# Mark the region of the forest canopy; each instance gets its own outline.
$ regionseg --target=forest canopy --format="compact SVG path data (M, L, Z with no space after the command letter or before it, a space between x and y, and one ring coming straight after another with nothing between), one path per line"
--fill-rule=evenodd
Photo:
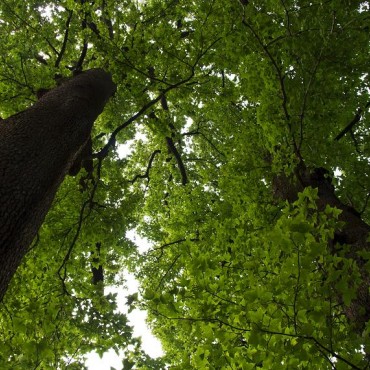
M110 73L118 89L95 123L91 135L91 150L80 167L64 180L44 222L0 305L0 369L83 369L86 355L93 350L101 354L111 349L124 354L123 369L367 369L370 365L370 225L369 131L370 5L368 1L346 0L214 0L208 1L114 0L0 0L0 114L3 120L31 106L47 91L88 69L101 68ZM134 337L126 315L117 309L117 295L108 292L110 287L124 287L127 270L140 281L140 291L126 298L128 309L140 308L148 311L149 326L162 343L165 355L153 360L141 349L140 340ZM144 253L126 236L133 231L149 240L152 246Z

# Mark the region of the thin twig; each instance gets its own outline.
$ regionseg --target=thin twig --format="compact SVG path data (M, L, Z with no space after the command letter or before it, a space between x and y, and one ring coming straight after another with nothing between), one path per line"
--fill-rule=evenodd
M307 87L305 90L302 104L300 114L300 138L298 146L299 151L301 147L303 142L303 122L306 108L307 104L308 94L310 90L312 82L313 82L315 76L319 65L321 61L322 54L324 49L324 47L321 48L321 49L315 65L313 71L310 76L310 78L308 82Z
M275 59L272 55L267 47L263 42L252 26L243 19L241 23L247 27L247 28L251 30L252 33L270 60L274 68L279 81L281 91L283 98L282 106L283 108L284 114L288 123L288 124L290 128L290 114L288 113L287 104L287 96L284 81L284 77L280 68L277 63Z
M172 269L176 263L179 258L180 258L181 254L180 254L176 256L165 273L161 278L156 289L157 290L159 289L163 282L166 277Z

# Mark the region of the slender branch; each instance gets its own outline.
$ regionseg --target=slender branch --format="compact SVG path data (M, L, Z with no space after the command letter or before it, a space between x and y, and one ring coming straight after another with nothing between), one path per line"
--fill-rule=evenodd
M62 263L57 272L62 283L64 288L64 290L68 295L68 293L65 286L66 273L66 265L68 261L69 260L74 247L78 239L80 232L81 231L83 222L86 217L85 215L84 217L85 209L90 202L89 200L88 200L84 202L80 211L79 218L76 231L71 242L67 252L64 257ZM61 272L64 267L63 277L61 273Z
M266 334L284 336L288 337L301 339L313 342L318 348L319 352L323 354L326 353L335 358L343 362L353 369L358 370L362 370L362 369L349 361L345 358L340 355L336 352L330 349L325 346L312 336L301 335L272 331L258 328L259 331ZM203 318L181 317L170 317L165 315L157 310L152 310L153 313L163 317L169 320L181 320L195 322L199 321L208 322L216 322L241 332L249 332L253 329L247 329L234 326L217 318L211 318L207 317ZM327 355L323 357L327 359Z
M186 241L186 239L184 238L182 239L180 239L173 242L167 243L163 245L162 245L159 247L153 248L153 249L149 251L149 253L160 250L161 251L163 251L163 249L176 244L179 244Z
M156 289L157 290L159 289L163 282L166 277L172 269L176 263L179 258L180 258L181 254L178 254L174 259L165 273L161 278Z
M282 98L282 107L285 117L289 130L292 135L292 141L294 149L295 154L301 163L303 163L303 159L300 152L300 148L297 144L294 135L292 131L292 125L290 119L290 115L288 111L287 104L288 100L284 81L285 77L282 72L275 59L270 52L268 48L264 43L252 26L246 22L245 17L245 13L243 17L242 24L245 25L249 29L250 29L254 36L255 37L267 56L270 60L274 68L279 81Z
M332 370L336 370L337 369L335 365L329 357L325 352L325 351L320 348L318 348L318 350L321 354L330 364Z
M112 133L107 143L99 152L94 154L93 157L102 158L107 157L110 147L114 146L116 142L116 137L120 131L124 129L141 116L151 107L155 104L162 99L162 95L189 82L194 76L195 65L192 69L191 73L188 77L181 81L173 85L171 85L162 91L162 93L155 98L150 101L142 107L139 111L126 121L115 129Z
M85 38L84 37L83 45L80 56L75 66L73 66L70 68L73 72L78 73L82 71L82 66L84 61L87 54L88 48L88 40ZM88 15L85 11L84 16L84 18L81 23L81 26L83 30L85 30L87 25L87 15Z
M150 108L156 104L156 103L162 99L162 96L170 91L175 89L187 83L194 77L195 73L195 69L200 60L205 54L205 52L200 54L200 55L195 62L191 69L191 72L188 77L180 81L175 84L169 86L165 89L155 98L151 100L140 109L139 111L126 121L115 129L112 133L107 143L99 152L94 154L93 157L98 158L104 158L108 155L109 149L115 145L116 141L116 137L120 131L124 129L141 116ZM220 40L221 39L217 39L216 41L212 43L210 47ZM209 48L205 49L208 50Z
M349 133L354 144L356 152L361 156L363 154L360 150L359 147L358 142L354 134L353 130L350 130Z
M226 157L226 155L218 149L206 135L198 129L196 129L196 130L188 132L183 133L180 135L185 136L192 136L199 135L204 138L205 142L206 140L210 146L220 155L224 157Z
M23 59L22 57L20 61L21 63L21 67L23 78L24 76L25 84L26 86L30 86L28 82L27 76L24 69ZM33 90L32 87L31 89Z
M277 75L279 81L280 87L282 93L283 99L282 105L285 116L289 126L290 128L290 116L288 112L287 105L287 96L284 81L284 77L280 68L277 63L275 59L272 55L267 47L263 42L252 26L243 19L242 24L246 26L252 33L264 51L267 56L270 60L274 68Z
M186 317L170 317L156 310L151 309L152 312L169 320L187 321L194 322L206 322L217 323L221 325L219 326L223 325L238 331L241 332L250 332L251 330L252 329L248 329L237 327L217 318L207 317L202 318Z
M135 177L131 180L128 181L133 184L138 178L142 179L146 178L148 181L149 182L150 180L149 173L156 155L162 152L160 151L162 150L155 150L151 155L149 160L147 168L144 174L141 174L135 175Z
M114 34L113 25L111 20L109 16L108 18L108 14L106 10L106 2L107 1L103 0L102 5L102 16L103 20L106 25L108 29L109 37L112 41L114 37Z
M213 292L209 289L205 288L205 291L211 295L211 296L215 297L220 300L231 304L243 307L242 305L238 303L228 299L221 297L217 294Z
M6 76L8 75L2 74L0 72L0 81L9 81L13 82L22 87L25 88L29 89L33 94L34 92L33 88L25 83L22 82L12 77ZM4 78L1 78L2 77Z
M97 175L97 181L95 181L91 192L89 197L83 204L80 211L79 216L77 223L77 228L75 233L69 246L67 253L66 253L61 265L57 272L59 277L62 282L63 288L66 293L69 294L66 288L66 284L65 283L67 271L66 266L67 263L70 258L71 254L78 239L82 228L83 223L89 216L93 208L94 204L94 198L101 175L101 171L102 159L98 158L97 171L96 169ZM87 206L89 206L89 210L85 216L85 210ZM61 272L64 267L63 276Z
M368 205L368 203L370 196L370 192L368 192L366 196L364 204L361 210L361 211L358 212L362 215L365 211Z
M297 252L297 278L296 283L294 289L293 314L294 312L294 328L296 335L298 331L297 319L298 317L297 302L300 289L301 266L301 263L300 248L293 242L294 246L295 245Z
M322 47L314 67L313 71L310 76L307 86L304 93L303 100L300 113L300 138L298 146L299 151L301 147L303 142L303 122L307 104L308 95L313 81L317 71L319 64L320 64L324 47Z
M360 108L359 107L354 117L342 131L336 136L335 140L338 141L347 133L350 131L351 131L355 124L357 124L360 120L362 116L363 112L364 111ZM370 105L370 102L368 102L365 107L366 110Z
M180 154L175 145L172 138L167 136L166 139L167 144L169 149L173 154L174 155L178 165L181 175L182 181L182 185L186 185L188 183L188 179L185 167Z
M332 356L342 361L352 368L352 369L361 370L361 368L352 363L334 351L326 347L315 338L312 336L301 335L278 332L263 329L259 329L260 331L264 333L278 335L290 337L303 339L311 341L317 345L320 348L331 355Z
M87 40L84 40L83 47L81 53L81 54L77 63L75 67L74 66L74 71L77 72L83 71L82 70L82 66L84 61L87 54L88 46Z
M28 22L24 19L19 16L13 9L13 7L8 4L5 0L2 0L2 2L7 8L10 13L14 15L14 16L28 27L37 33L41 32L40 31L40 30L33 26ZM52 44L48 38L44 37L43 37L44 39L48 44L56 55L58 55L58 51L56 49Z
M287 28L289 35L292 36L291 27L290 29L291 23L290 18L289 11L286 6L284 2L284 0L280 0L281 3L284 9L285 14L286 18Z
M58 68L63 57L65 52L68 40L69 33L69 29L71 21L73 15L73 11L69 11L69 15L66 22L66 28L62 45L61 49L55 62L55 67L57 67Z
M174 154L181 174L182 179L182 183L184 186L188 182L186 170L180 154L175 145L173 139L176 135L176 129L173 123L169 121L169 126L172 132L172 137L167 136L166 139L167 145L170 152ZM169 111L168 103L165 94L163 94L161 100L160 99L161 105L163 110L168 111ZM179 140L179 145L181 145L181 143Z
M140 110L126 121L115 129L112 133L106 145L98 152L93 154L92 158L104 158L108 155L110 147L114 146L116 142L116 137L119 132L127 127L146 112L149 108L156 104L161 98L161 94L159 96L145 104Z

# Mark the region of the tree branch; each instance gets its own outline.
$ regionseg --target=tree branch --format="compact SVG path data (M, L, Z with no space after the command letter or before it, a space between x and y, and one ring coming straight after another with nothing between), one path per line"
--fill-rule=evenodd
M114 146L116 142L116 137L120 131L124 129L141 116L150 108L162 99L162 95L188 82L195 75L193 70L192 73L185 79L175 84L168 87L159 95L155 98L150 101L142 107L139 111L126 121L115 129L112 133L106 145L98 152L93 155L94 158L104 158L108 155L110 147Z
M113 40L114 36L113 25L111 20L106 11L106 2L107 1L103 0L102 5L102 16L103 20L106 25L107 26L110 40Z
M181 256L181 254L178 254L171 263L169 267L166 272L161 278L156 289L157 291L160 288L164 280L169 273L172 269L176 263L177 261Z
M195 73L195 69L202 58L216 43L222 39L221 37L215 40L206 48L201 52L199 54L194 62L190 67L190 72L188 76L184 79L174 84L172 84L167 87L155 98L151 100L146 104L135 114L130 118L114 130L105 146L97 153L93 154L92 158L99 158L99 162L106 157L109 153L109 149L115 145L116 141L116 137L120 131L124 129L141 116L150 108L162 99L162 96L170 91L188 83L194 77Z
M140 178L142 179L146 178L148 181L149 182L150 180L149 173L153 163L154 159L157 154L161 153L161 150L155 150L151 155L149 160L147 168L144 174L135 175L135 177L131 180L128 181L133 184L136 180Z
M180 134L183 136L192 136L199 135L204 138L205 141L220 155L224 157L226 157L226 155L218 149L206 135L203 132L202 133L198 127L197 129L193 131L187 132Z
M73 15L73 11L69 10L69 15L66 22L66 28L62 45L61 49L55 62L55 67L57 67L58 68L63 57L65 52L68 40L70 23Z
M352 368L352 369L361 370L361 368L360 368L343 357L336 352L328 348L321 343L315 338L312 336L301 335L278 332L262 329L258 329L262 332L267 334L278 335L296 338L312 341L318 347L328 353L332 356L343 362Z
M272 55L267 47L263 42L257 33L252 26L243 19L242 24L246 26L252 33L260 45L271 62L274 68L279 81L281 91L283 98L282 106L283 108L284 114L288 123L288 124L290 128L290 114L288 113L287 104L287 96L284 81L284 77L281 71L281 69L278 65L275 59Z
M360 120L362 116L363 112L364 111L360 108L359 107L354 117L340 133L336 136L335 140L338 141L347 133L350 131L351 131L355 124L357 124ZM366 110L370 105L370 102L368 102L365 107Z
M173 155L174 155L178 165L181 175L182 181L182 185L186 185L188 183L188 179L185 167L180 154L177 149L174 143L172 138L167 136L166 139L167 144L169 149Z

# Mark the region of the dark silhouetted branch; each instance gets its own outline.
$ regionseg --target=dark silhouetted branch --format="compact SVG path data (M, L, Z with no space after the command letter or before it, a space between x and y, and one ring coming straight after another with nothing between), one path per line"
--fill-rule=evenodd
M193 78L195 74L195 70L200 61L215 44L223 38L219 37L214 41L206 48L199 53L193 64L189 66L190 68L190 72L188 76L184 79L174 84L169 85L155 98L150 101L142 107L139 111L126 121L115 129L112 133L108 141L104 147L97 153L92 156L95 158L99 158L103 159L108 155L110 147L114 146L116 142L116 137L120 131L124 129L141 116L150 108L162 99L162 96L170 91L183 86L187 86L191 84L190 82Z
M73 15L73 11L69 11L69 15L66 22L66 28L62 45L61 49L55 62L55 67L59 67L61 61L64 55L67 45L69 34L69 29L71 21Z
M360 108L359 108L356 113L354 117L344 129L336 136L335 140L338 141L347 133L352 130L352 129L360 120L362 116L363 112L364 111ZM368 102L365 107L366 110L370 105L370 102Z
M166 141L169 149L171 152L175 157L181 174L182 181L182 185L186 185L188 183L188 179L185 167L182 160L181 156L176 147L174 143L172 138L168 137L166 137Z
M162 152L160 151L162 150L156 150L151 154L147 168L144 174L137 175L131 180L128 181L131 183L137 182L135 181L140 178L142 179L146 178L148 181L149 183L150 179L149 174L152 167L153 162L156 155Z

